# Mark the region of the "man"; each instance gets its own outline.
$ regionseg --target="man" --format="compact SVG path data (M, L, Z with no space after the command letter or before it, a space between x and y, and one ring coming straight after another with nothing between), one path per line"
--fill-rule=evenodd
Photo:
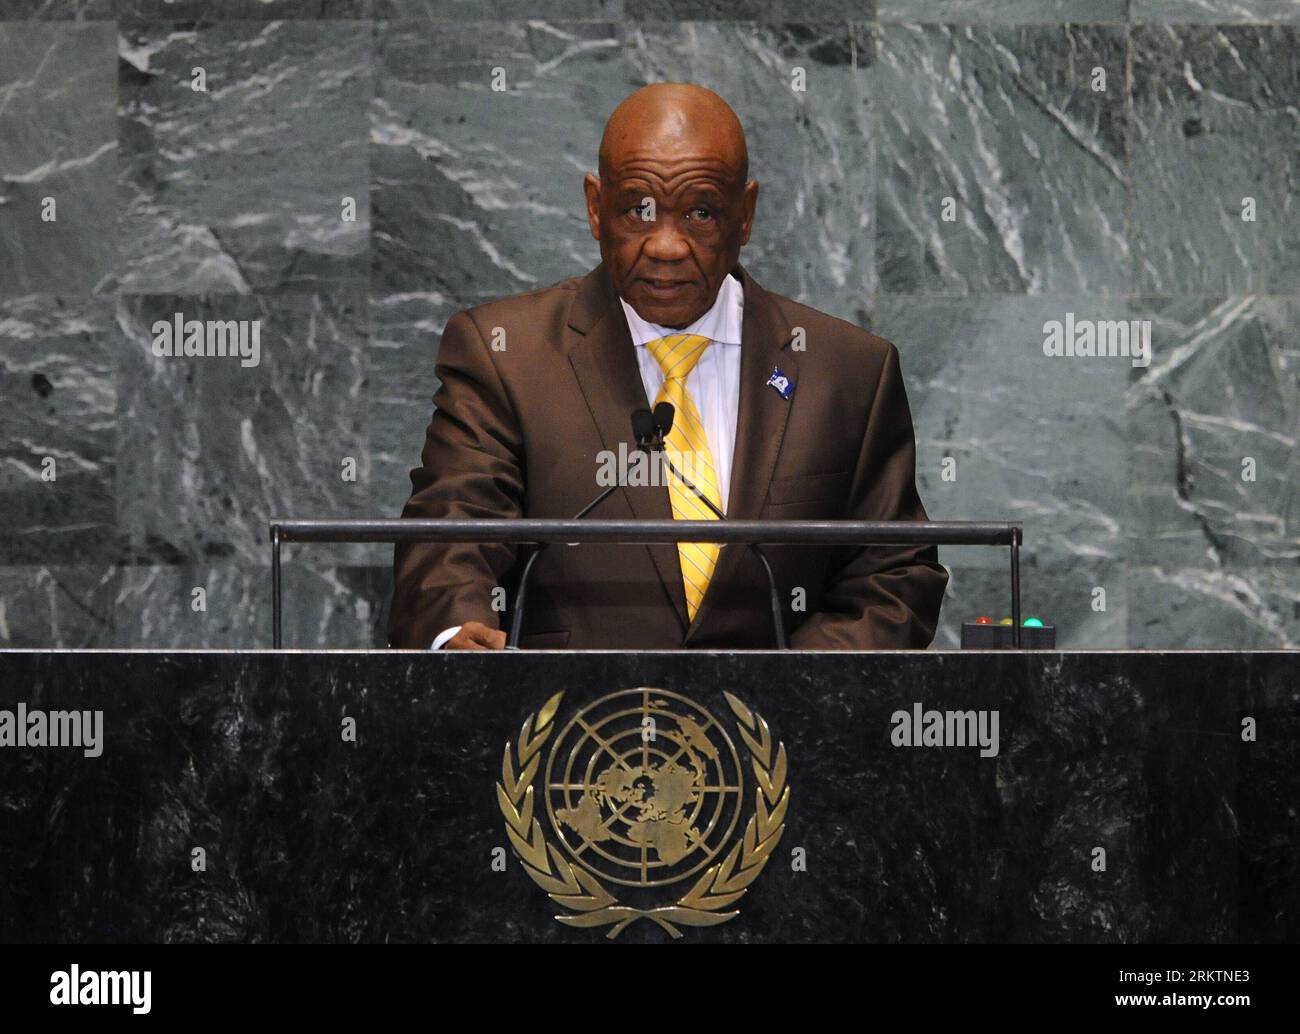
M634 92L609 117L599 152L599 176L585 176L586 213L603 262L586 276L458 313L447 324L438 355L436 406L404 518L572 517L600 492L599 472L633 440L630 413L668 400L677 411L666 445L687 478L729 518L927 520L914 481L915 446L896 347L864 330L763 289L737 261L754 221L759 184L749 180L745 136L735 113L715 93L691 84L656 84ZM532 571L522 646L534 648L768 648L773 644L766 576L746 546L695 544L548 546ZM924 648L933 638L947 577L934 548L771 547L766 549L786 605L792 649ZM507 614L523 550L504 544L416 544L397 547L390 644L401 648L500 649L506 644ZM592 516L649 519L711 519L711 512L677 478L651 486L624 484Z

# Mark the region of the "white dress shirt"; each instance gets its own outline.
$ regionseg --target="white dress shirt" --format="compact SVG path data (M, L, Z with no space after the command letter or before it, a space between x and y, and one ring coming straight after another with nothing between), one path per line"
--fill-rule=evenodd
M731 274L724 279L712 308L687 328L678 330L647 323L623 298L619 299L628 325L647 399L652 405L664 382L663 370L645 345L661 337L684 333L703 335L711 341L687 378L686 387L700 414L717 475L721 510L726 514L738 418L740 365L744 299L742 284ZM461 625L440 632L429 649L439 649L459 632Z
M659 338L677 334L695 334L708 337L710 342L686 380L686 388L700 413L718 480L721 510L726 514L738 416L741 339L743 315L743 287L734 276L728 275L723 282L713 305L705 314L685 329L677 330L646 323L624 299L620 298L636 353L646 397L652 405L663 384L663 371L646 345Z

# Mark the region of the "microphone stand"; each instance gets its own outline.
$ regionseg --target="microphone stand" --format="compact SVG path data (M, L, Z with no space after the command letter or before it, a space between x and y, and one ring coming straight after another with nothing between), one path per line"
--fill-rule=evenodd
M533 547L520 576L506 649L516 650L520 648L518 644L522 634L523 618L526 601L527 584L534 565L548 543L536 543ZM616 483L607 488L575 515L574 520L582 519L615 491L620 486Z
M649 449L652 454L659 454L670 470L720 521L727 521L726 515L677 469L664 449L664 437L671 428L673 414L667 414L666 425L660 413L656 412L654 434L644 441L638 439L638 447ZM769 587L769 599L777 650L787 650L788 644L780 598L772 569L759 543L750 543L749 548L758 558L764 569Z
M650 411L640 410L633 414L633 429L638 451L661 456L671 472L720 520L727 521L725 514L676 468L664 448L664 438L671 429L674 414L669 405L661 404L650 421ZM528 581L535 563L547 543L534 544L520 576L506 649L518 650L522 631ZM788 643L780 597L770 563L759 544L750 542L749 548L758 558L764 570L769 586L769 600L777 650L788 650ZM621 486L617 483L608 487L575 515L574 520L582 519Z

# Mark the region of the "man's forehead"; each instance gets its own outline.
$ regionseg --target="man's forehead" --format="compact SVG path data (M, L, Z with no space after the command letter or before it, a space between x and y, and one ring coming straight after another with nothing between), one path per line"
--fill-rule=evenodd
M737 163L715 155L690 155L678 158L666 158L648 151L637 154L631 154L610 163L608 179L617 185L632 180L648 180L663 184L672 190L691 182L714 183L722 187L737 182L741 176Z

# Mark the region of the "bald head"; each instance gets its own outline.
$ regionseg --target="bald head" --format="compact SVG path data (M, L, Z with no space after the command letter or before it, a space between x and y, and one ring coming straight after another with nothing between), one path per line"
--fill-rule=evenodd
M732 108L719 95L704 87L687 83L656 83L638 89L617 106L607 121L599 149L599 171L603 180L609 176L613 158L644 146L667 150L706 149L731 167L741 182L748 176L748 156L744 130Z
M599 151L599 176L589 174L583 179L589 223L617 292L647 322L670 328L687 327L710 309L726 276L736 267L741 247L748 242L759 186L748 178L748 155L743 128L731 107L714 92L693 84L663 83L640 88L617 106L606 124Z

